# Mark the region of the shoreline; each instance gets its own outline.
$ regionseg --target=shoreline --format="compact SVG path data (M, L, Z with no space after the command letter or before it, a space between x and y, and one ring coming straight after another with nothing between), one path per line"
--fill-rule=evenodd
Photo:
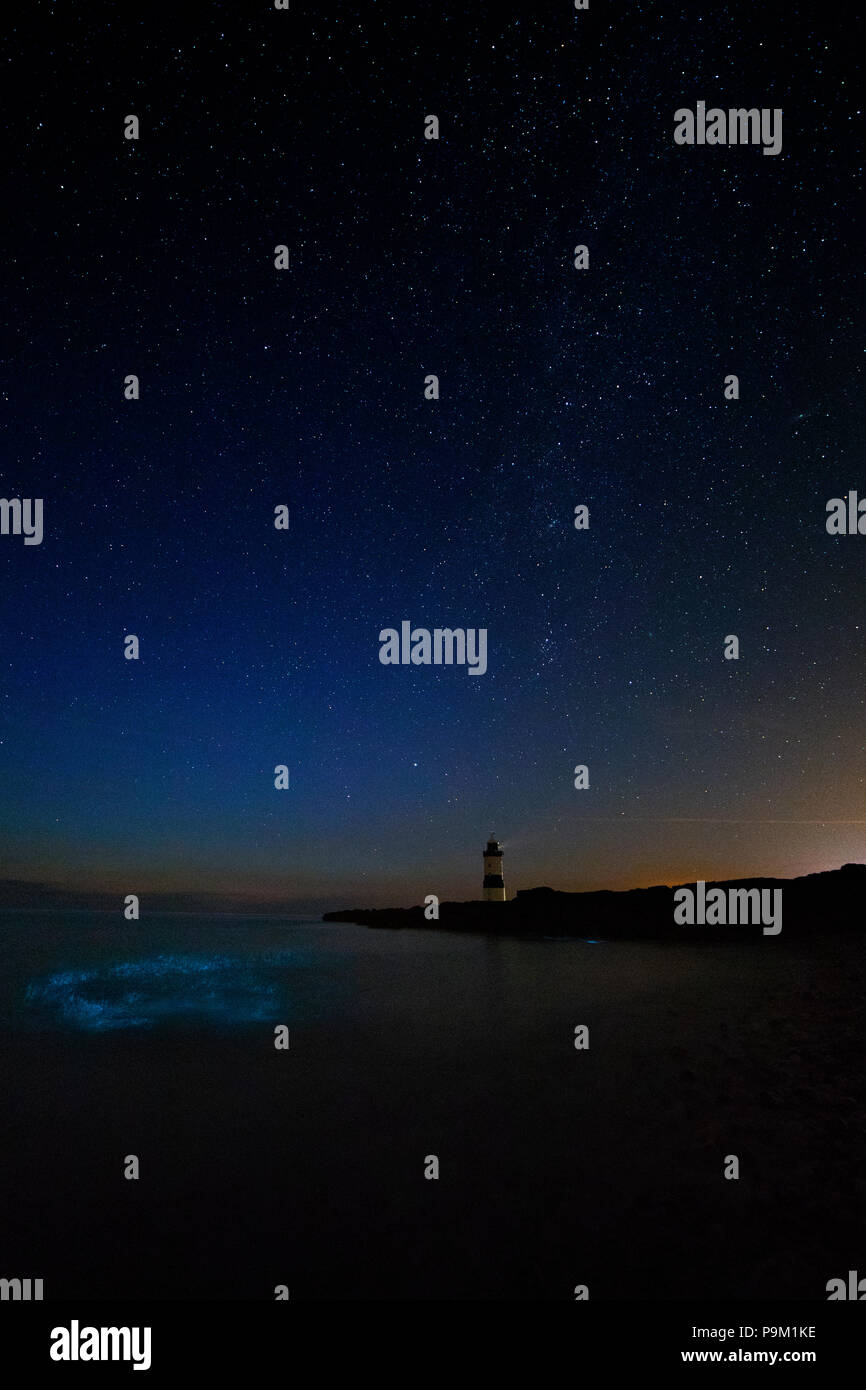
M800 936L827 929L856 930L866 897L866 864L845 864L841 868L792 879L756 878L705 882L706 898L718 889L730 901L742 901L737 896L757 890L758 897L749 904L752 909L770 892L784 907L784 918L771 928L753 915L748 922L716 920L684 922L676 899L695 884L666 885L620 891L564 892L547 887L519 890L514 898L503 902L444 902L435 905L436 917L428 916L433 907L346 909L324 913L321 920L326 923L346 923L392 929L406 928L478 932L499 935L595 938L606 940L661 939L691 941L743 940L753 936Z

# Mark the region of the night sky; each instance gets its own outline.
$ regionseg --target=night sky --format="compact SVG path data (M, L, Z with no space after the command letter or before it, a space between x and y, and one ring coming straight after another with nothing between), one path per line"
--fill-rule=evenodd
M30 6L7 40L2 459L0 497L44 498L43 544L0 535L0 876L135 893L186 890L336 907L480 896L482 846L492 831L503 841L506 887L611 888L758 873L789 876L866 858L864 699L866 688L866 537L827 535L826 502L866 486L857 440L863 433L857 74L851 65L851 23L825 5L683 4L482 4L305 3L277 12L263 1L168 20L138 6ZM405 620L422 627L486 627L489 669L382 666L378 633ZM784 148L675 146L674 111L697 104L783 109ZM127 374L140 376L141 400L123 400ZM739 375L740 400L723 399L726 374ZM726 635L740 637L740 660L723 660ZM589 766L590 789L574 790L574 765ZM574 270L575 245L589 246L590 270ZM275 765L289 766L290 790L274 790ZM123 659L128 633L141 640L140 661ZM140 140L122 138L128 113L140 118ZM290 270L274 269L275 245L289 246ZM426 115L439 116L439 142L423 138ZM290 507L289 531L273 528L276 505ZM426 375L439 376L440 400L424 400ZM589 530L573 528L576 505L589 506Z

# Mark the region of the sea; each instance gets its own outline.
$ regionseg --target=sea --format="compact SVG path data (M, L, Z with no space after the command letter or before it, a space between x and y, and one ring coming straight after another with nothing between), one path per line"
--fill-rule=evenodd
M128 923L107 912L5 911L0 914L0 1102L5 1123L0 1159L2 1277L43 1278L48 1298L272 1299L284 1288L292 1299L461 1300L608 1298L816 1297L819 1281L863 1254L850 1243L864 1225L862 1025L863 952L857 941L785 944L757 934L754 944L630 943L365 927L304 919L163 914ZM740 1177L725 1177L731 1154L739 1159Z

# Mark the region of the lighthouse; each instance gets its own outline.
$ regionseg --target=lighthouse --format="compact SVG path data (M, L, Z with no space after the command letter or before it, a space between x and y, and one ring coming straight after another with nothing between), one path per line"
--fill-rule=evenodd
M504 902L506 897L502 867L503 852L497 840L492 835L483 851L484 876L483 881L483 900L487 902Z

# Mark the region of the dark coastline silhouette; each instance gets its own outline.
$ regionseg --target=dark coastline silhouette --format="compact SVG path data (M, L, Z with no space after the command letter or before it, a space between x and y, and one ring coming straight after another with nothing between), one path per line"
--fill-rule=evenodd
M418 928L539 936L591 936L606 939L673 939L687 942L762 937L761 925L680 925L674 921L674 895L679 887L695 887L695 882L621 891L564 892L545 887L518 891L514 898L505 902L441 902L438 920L427 920L422 905L401 909L349 909L324 913L323 922L346 922L384 928ZM838 869L790 879L766 878L706 881L706 889L782 889L784 914L781 936L815 934L832 929L858 929L862 923L866 881L866 865L849 863Z

